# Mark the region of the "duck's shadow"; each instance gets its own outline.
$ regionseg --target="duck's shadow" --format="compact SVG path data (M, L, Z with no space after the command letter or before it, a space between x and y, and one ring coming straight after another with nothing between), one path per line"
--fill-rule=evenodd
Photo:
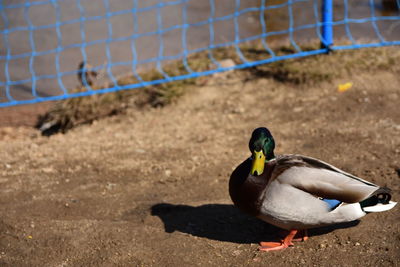
M185 205L177 205L165 203L161 203L152 206L151 213L153 216L157 216L163 221L166 232L170 233L177 231L189 234L194 236L203 237L215 240L239 243L257 243L261 241L269 241L278 239L279 235L280 229L255 218L250 217L240 212L237 208L232 205L222 204L209 204L196 207ZM310 236L325 234L336 229L352 227L358 224L358 221L348 223L340 224L332 226L314 229L308 232Z

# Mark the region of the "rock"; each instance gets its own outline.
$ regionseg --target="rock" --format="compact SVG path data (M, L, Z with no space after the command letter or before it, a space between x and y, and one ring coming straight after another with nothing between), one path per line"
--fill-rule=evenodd
M221 68L233 68L236 65L235 62L231 59L220 60L219 63ZM232 69L231 70L223 72L214 73L213 75L214 77L223 78L227 78L228 76L228 72L232 72L234 70ZM216 67L216 65L215 64L211 65Z
M232 255L234 256L238 256L242 253L241 252L240 250L236 250L232 252Z
M42 172L47 173L54 173L55 171L56 170L52 167L44 167L46 168L42 168Z
M106 187L108 191L109 190L113 190L112 189L117 186L117 184L113 183L107 183Z
M304 109L301 107L295 107L293 110L293 112L297 113L302 111Z
M219 62L222 68L226 68L233 67L236 65L234 61L231 59L226 59L224 60L223 60Z

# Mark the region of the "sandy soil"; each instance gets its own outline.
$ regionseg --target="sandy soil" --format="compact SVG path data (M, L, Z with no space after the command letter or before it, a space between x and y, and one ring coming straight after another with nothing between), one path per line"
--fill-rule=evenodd
M400 240L399 207L384 213L370 214L357 223L311 231L311 239L283 251L267 253L257 251L257 242L276 239L278 229L243 214L233 207L227 189L230 172L250 154L247 147L249 136L255 127L268 126L277 141L277 153L299 153L319 158L380 185L393 188L393 200L400 200L400 179L397 171L400 167L400 81L398 69L382 69L378 71L358 71L354 66L353 72L328 82L300 84L284 83L245 71L236 71L207 78L205 85L188 88L188 92L174 104L161 108L130 109L126 114L112 117L74 129L65 134L42 137L32 128L10 128L0 137L0 265L11 266L264 266L400 266ZM349 90L340 94L336 85L349 81L355 85Z

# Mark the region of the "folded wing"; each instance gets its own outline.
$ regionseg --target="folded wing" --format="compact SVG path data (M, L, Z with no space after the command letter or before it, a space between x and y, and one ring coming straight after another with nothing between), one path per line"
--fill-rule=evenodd
M297 163L292 166L285 169L277 178L281 183L285 183L314 195L322 198L333 199L348 203L353 203L360 202L376 194L389 194L389 201L390 199L390 190L386 188L382 188L374 184L347 173L327 163L313 158L297 155L296 154L295 159ZM298 164L299 160L303 162L303 164Z

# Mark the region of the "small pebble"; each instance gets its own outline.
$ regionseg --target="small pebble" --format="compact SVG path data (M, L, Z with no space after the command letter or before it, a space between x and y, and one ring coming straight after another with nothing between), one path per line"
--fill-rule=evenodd
M232 255L235 256L239 256L241 252L240 250L236 250L232 252Z
M293 110L293 112L297 113L302 111L304 109L301 107L295 107Z
M143 153L147 152L143 149L142 149L139 148L134 150L138 153Z

